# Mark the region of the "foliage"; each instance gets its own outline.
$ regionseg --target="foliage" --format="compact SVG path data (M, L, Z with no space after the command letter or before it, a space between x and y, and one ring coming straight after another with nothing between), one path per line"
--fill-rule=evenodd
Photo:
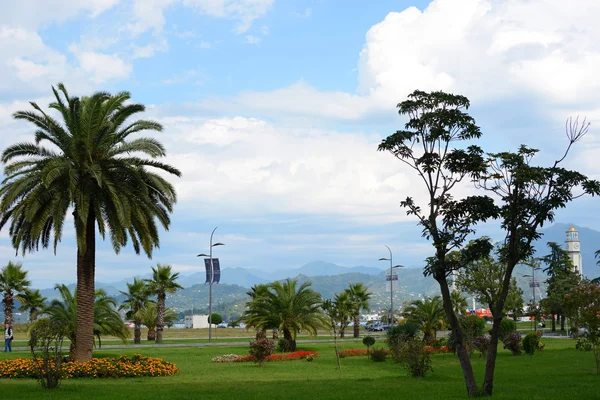
M586 339L593 345L593 349L596 365L596 373L600 376L600 283L585 281L582 282L565 295L565 311L571 320L575 327L582 325L587 328Z
M444 323L444 311L442 301L439 295L432 298L427 298L424 300L416 300L410 303L410 305L405 308L404 315L408 320L418 326L423 333L423 341L427 344L432 344L436 337L436 332L442 328Z
M530 355L534 355L535 351L538 350L538 346L540 341L540 337L537 333L533 332L529 332L522 340L523 349L525 353Z
M478 391L471 364L463 344L462 331L456 314L453 309L448 280L449 275L490 251L489 241L481 240L479 246L474 246L457 257L450 256L451 252L460 249L468 237L473 234L475 225L495 216L498 210L492 199L486 196L468 196L456 201L452 195L452 190L463 180L477 180L485 173L487 166L481 148L475 145L462 145L467 141L479 138L482 133L473 118L464 111L471 106L467 97L440 92L415 91L404 101L398 105L400 114L408 117L404 130L400 130L384 139L378 147L379 151L388 151L415 171L422 180L428 195L423 204L417 204L411 196L400 203L406 209L408 215L415 215L423 229L423 236L432 242L435 253L426 260L425 274L433 276L440 286L446 318L456 337L457 349L464 374L468 395L475 396ZM430 340L432 330L428 332L426 340Z
M275 343L271 340L265 338L261 338L254 341L250 342L250 349L249 353L252 358L254 362L258 363L260 367L263 367L267 357L273 354L275 347Z
M589 341L586 337L581 337L577 339L577 342L575 347L577 350L584 351L592 351L593 349L593 343Z
M499 332L498 336L500 341L503 341L505 336L509 333L511 332L515 332L517 327L516 322L513 320L507 318L503 318L500 324Z
M458 316L467 314L466 313L466 311L468 307L468 304L466 298L458 291L456 290L451 293L451 298L452 306L454 313Z
M475 336L472 340L472 344L473 348L479 352L481 357L486 357L490 343L490 339L489 337L485 335L480 335L482 336Z
M388 353L389 352L384 349L374 349L371 351L370 358L375 362L384 362L386 359Z
M138 312L150 302L149 298L150 292L146 282L135 277L132 283L127 282L127 292L121 291L121 294L125 295L126 297L122 304L119 306L119 310L127 309L126 317L133 320L134 324L134 344L139 344L141 341L141 320Z
M505 265L492 256L488 256L481 259L473 261L466 266L464 273L461 273L457 279L457 283L461 290L465 291L475 296L478 302L485 304L491 310L493 310L501 294L502 288L502 281L506 271ZM508 294L504 304L503 315L511 311L515 316L521 312L523 308L523 291L517 285L516 279L512 277Z
M265 362L278 361L289 361L294 360L305 359L308 361L310 357L312 362L314 358L319 356L318 352L312 351L295 351L295 352L283 354L274 354L270 355L265 358ZM211 362L219 363L242 362L256 362L256 358L253 355L241 356L234 354L226 354L228 355L218 356L213 358Z
M27 278L28 271L23 270L21 263L13 263L9 261L7 265L0 270L0 292L2 295L2 302L4 305L4 310L5 324L13 325L13 314L14 298L19 292L23 292L31 283Z
M305 358L307 362L312 362L314 360L314 356L312 355L307 355Z
M334 300L325 300L321 306L327 319L329 327L332 329L334 338L334 349L336 356L338 367L338 369L341 369L341 365L338 344L338 334L343 335L344 329L348 324L353 312L353 306L350 302L350 297L348 292L345 291L339 294L336 294Z
M287 348L288 350L290 347L290 342L289 340L284 338L279 338L277 344L277 350L280 352L285 352Z
M37 318L39 313L44 311L46 298L41 295L39 289L34 290L29 288L24 288L23 292L18 294L15 296L21 304L19 308L20 311L29 311L29 323L33 323Z
M152 267L152 278L145 280L150 293L157 296L156 311L156 343L161 344L163 337L163 331L165 324L165 311L166 293L175 293L178 289L182 289L184 288L175 281L179 278L179 273L171 273L172 266L157 264L156 268Z
M89 361L84 363L74 362L66 362L62 363L62 379L85 378L118 378L122 377L133 378L147 377L170 376L175 375L179 370L175 364L165 361L160 358L154 358L137 354L130 356L126 356L103 358L93 358ZM35 361L30 359L17 359L11 360L0 361L0 378L35 378Z
M79 320L77 338L76 359L83 362L90 359L93 342L93 317L96 226L103 239L108 234L114 251L118 253L130 240L136 253L142 250L150 257L154 247L159 245L159 224L167 230L176 197L175 188L163 177L164 173L179 176L180 170L156 160L166 155L164 147L156 140L148 138L131 139L132 135L148 130L161 131L163 126L155 122L146 120L130 121L135 115L146 110L143 105L129 102L131 96L127 91L114 94L99 91L88 97L70 97L63 83L52 89L56 100L48 106L61 117L60 121L41 109L36 103L30 103L35 111L17 111L12 117L30 122L36 126L34 143L21 142L6 148L2 154L5 178L0 189L0 229L10 222L9 233L14 248L32 252L53 245L55 253L62 236L67 214L72 212L77 246L77 301Z
M432 364L430 355L433 351L433 349L425 345L422 341L414 339L409 339L401 344L398 348L393 350L393 354L396 361L402 364L409 372L414 377L423 377L432 370Z
M156 330L157 310L157 304L153 302L148 302L145 306L140 309L135 315L136 318L139 318L140 322L148 328L148 333L147 340L151 341L155 339ZM172 326L175 321L177 321L177 315L174 310L167 306L164 311L164 322L166 326Z
M369 352L370 347L374 345L376 343L376 339L372 336L365 336L362 341L363 345L367 346L367 355Z
M396 348L400 346L404 342L408 340L416 339L419 329L417 325L409 320L409 321L397 325L388 330L386 336L386 342L390 349Z
M346 289L347 294L348 292L351 311L351 315L353 316L353 336L358 339L360 327L359 323L360 311L362 310L369 311L369 301L372 296L372 293L368 291L367 287L365 287L363 283L359 282L360 283L350 284L348 289Z
M94 326L93 331L95 336L100 340L101 336L106 335L114 336L124 341L129 337L129 333L116 309L116 302L113 298L109 297L103 289L98 289L95 294L94 311ZM64 329L65 336L71 341L70 352L70 358L73 359L76 342L77 322L77 289L72 294L64 283L63 285L56 285L55 290L59 290L61 300L54 299L46 309L44 314L47 314L49 319L61 325Z
M521 336L518 332L514 331L507 334L504 338L503 343L503 347L511 351L513 355L521 355L522 349L522 343Z
M217 325L223 322L223 320L220 314L216 313L213 313L213 314L209 316L209 323Z
M28 343L32 354L32 358L36 376L41 385L45 389L54 389L60 386L62 375L62 344L65 336L64 327L58 322L45 318L37 321L31 326L29 332L30 338Z
M325 325L326 321L321 309L321 296L310 288L311 283L305 283L297 287L297 280L289 278L283 282L275 282L268 285L247 303L247 308L244 314L244 318L247 324L262 329L269 329L278 328L283 332L284 338L290 341L290 347L285 350L292 351L296 350L296 334L301 330L305 331L311 335L316 335L317 329Z

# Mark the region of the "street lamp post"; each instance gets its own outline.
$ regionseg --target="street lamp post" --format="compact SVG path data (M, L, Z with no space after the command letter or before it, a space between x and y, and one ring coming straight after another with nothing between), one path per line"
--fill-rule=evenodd
M212 232L210 238L209 255L202 253L197 256L199 257L204 256L204 257L208 256L210 260L209 288L209 318L208 316L209 322L209 343L212 338L212 323L211 319L212 315L212 294L213 272L214 272L213 265L212 249L216 246L221 246L225 244L219 242L219 243L212 244L213 236L214 232L216 231L217 227L215 227Z
M394 318L393 301L393 269L405 267L403 265L399 265L393 266L393 257L392 252L389 246L385 245L385 246L388 250L390 255L389 258L380 258L379 261L389 261L390 265L390 307L389 322L390 326L393 325Z
M535 291L536 287L535 274L535 270L540 269L539 263L540 259L538 258L534 258L523 264L530 266L532 269L532 274L525 274L521 276L526 277L531 277L532 279L530 286L532 290L534 314L533 313L534 318L533 322L534 328L534 332L537 332L537 322L536 317L537 313L536 304Z

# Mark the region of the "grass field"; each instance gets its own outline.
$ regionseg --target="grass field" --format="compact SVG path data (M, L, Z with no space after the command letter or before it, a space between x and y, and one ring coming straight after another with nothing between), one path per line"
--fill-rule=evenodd
M433 355L434 371L424 379L412 378L401 367L390 360L383 363L375 363L363 357L342 358L342 370L337 370L333 346L327 343L301 344L301 349L318 351L321 355L311 363L303 360L267 363L263 369L251 363L211 363L212 357L232 353L246 355L249 347L157 348L94 351L97 358L138 352L148 356L161 357L178 365L180 371L176 376L156 378L131 378L96 380L88 379L66 380L57 391L44 391L34 380L21 380L3 379L0 384L3 393L9 393L10 399L166 399L304 399L308 398L323 399L383 399L387 398L422 399L461 399L466 398L462 374L456 358L450 354ZM572 340L545 338L546 349L531 356L514 356L503 350L498 355L494 399L599 399L600 377L595 375L593 354L576 351ZM472 363L480 381L483 373L484 360L475 355ZM0 353L0 359L29 356L26 352L14 352L10 354ZM363 348L362 344L345 342L341 348Z

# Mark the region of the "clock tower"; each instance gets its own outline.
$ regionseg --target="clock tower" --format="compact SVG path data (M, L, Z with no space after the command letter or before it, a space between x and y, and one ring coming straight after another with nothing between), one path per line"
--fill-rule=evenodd
M578 236L578 232L572 225L566 233L566 249L568 253L572 263L575 267L575 271L581 275L582 275L582 259L580 251L580 242Z

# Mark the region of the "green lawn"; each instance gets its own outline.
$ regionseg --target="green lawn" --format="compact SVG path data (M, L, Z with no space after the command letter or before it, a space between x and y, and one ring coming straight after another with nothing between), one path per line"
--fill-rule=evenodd
M375 363L363 357L342 359L342 371L337 370L332 345L323 343L301 345L301 349L318 351L321 355L312 362L292 361L267 363L263 369L249 363L234 363L220 364L211 362L211 357L230 353L247 354L248 347L166 348L144 348L136 351L148 356L162 357L177 364L181 371L175 377L95 380L65 380L59 390L44 392L34 380L17 380L3 379L0 384L4 393L9 393L12 399L145 399L293 399L337 399L344 398L377 399L387 398L420 399L461 399L466 397L461 371L456 358L450 354L433 356L434 371L424 379L412 378L394 362ZM497 366L494 399L542 399L597 398L600 387L600 377L595 375L593 355L574 350L575 341L562 339L543 339L547 349L532 356L513 356L503 350L499 354ZM103 357L137 352L128 348L122 351L104 350L96 351L94 356ZM483 375L484 360L474 355L473 362L478 379ZM27 352L7 354L0 352L0 359L25 357ZM343 343L343 348L363 347L361 343Z

